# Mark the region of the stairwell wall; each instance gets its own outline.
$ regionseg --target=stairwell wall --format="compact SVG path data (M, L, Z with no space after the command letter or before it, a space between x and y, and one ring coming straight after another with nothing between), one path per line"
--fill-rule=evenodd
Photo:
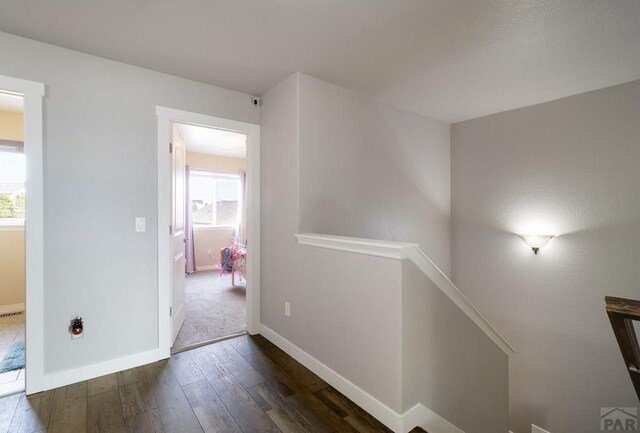
M352 382L398 413L403 413L402 366L402 265L399 261L305 247L296 244L294 234L306 231L338 235L417 242L447 274L450 269L450 228L449 125L382 104L359 94L302 74L295 74L263 96L261 115L261 199L262 203L261 276L261 319L263 324ZM291 317L284 316L284 302L291 302Z
M595 432L599 430L600 407L636 407L638 402L605 311L604 295L639 299L640 269L637 262L640 233L640 80L629 83L452 125L453 207L453 281L519 351L510 361L511 430L515 433L528 432L533 423L550 432ZM535 256L516 234L528 232L559 235Z

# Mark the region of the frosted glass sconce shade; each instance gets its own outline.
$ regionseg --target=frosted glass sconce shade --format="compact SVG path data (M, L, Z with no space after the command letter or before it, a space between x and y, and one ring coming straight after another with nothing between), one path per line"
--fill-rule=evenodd
M554 236L552 235L519 235L527 245L532 248L533 251L536 255L541 247L542 248L547 245Z

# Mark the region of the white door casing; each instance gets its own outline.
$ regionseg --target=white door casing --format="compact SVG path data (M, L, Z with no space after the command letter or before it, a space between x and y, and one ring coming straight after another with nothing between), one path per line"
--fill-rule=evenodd
M26 189L28 193L26 197L26 213L28 217L25 222L25 230L26 324L26 391L28 395L45 390L44 359L44 199L44 159L43 144L44 140L43 115L43 99L45 95L45 84L0 75L0 90L21 94L24 98L24 150L27 168Z
M185 320L185 266L186 262L185 253L186 234L185 225L185 179L186 153L184 144L178 135L174 135L171 147L173 188L172 189L172 221L171 236L173 271L172 298L172 304L170 311L172 318L172 346Z
M172 140L172 123L184 123L226 130L245 134L247 138L247 178L248 194L246 206L247 218L247 231L250 237L247 242L246 303L246 328L248 333L255 334L260 333L260 129L259 125L157 106L156 111L158 119L158 291L158 359L167 359L170 355L170 349L173 342L173 317L168 316L174 302L174 295L172 287L174 279L173 235L169 235L169 227L172 223L173 217L172 199L173 193L173 157L168 150L169 144Z

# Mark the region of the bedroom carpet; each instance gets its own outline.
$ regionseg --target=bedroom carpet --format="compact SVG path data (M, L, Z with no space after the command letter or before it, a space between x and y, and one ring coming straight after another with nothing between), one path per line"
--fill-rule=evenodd
M218 271L200 271L193 274L187 275L185 286L186 310L185 321L173 346L173 350L182 348L217 338L245 331L245 305L246 291L244 287L232 287L231 282L231 276L227 274L221 276Z

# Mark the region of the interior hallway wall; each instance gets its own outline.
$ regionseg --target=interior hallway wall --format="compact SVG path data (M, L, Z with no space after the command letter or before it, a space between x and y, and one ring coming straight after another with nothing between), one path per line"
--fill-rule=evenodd
M158 346L157 311L157 105L252 123L259 123L259 110L252 106L249 95L194 82L7 34L0 32L0 74L45 83L47 88L44 100L45 239L44 360L46 373L75 368L154 349ZM69 321L79 314L85 321L86 336L82 339L70 340L68 331ZM146 233L135 233L135 217L146 217Z
M400 410L401 401L399 348L401 337L400 319L394 322L389 318L398 317L400 306L398 289L400 282L400 265L398 261L352 254L346 259L340 252L300 246L293 237L298 231L299 176L298 167L298 87L300 74L295 74L264 95L261 113L261 321L265 325L396 410ZM284 302L291 302L291 317L284 316Z
M519 352L510 359L510 429L515 433L529 433L532 423L554 433L599 432L600 407L637 407L638 402L605 311L604 295L640 299L640 267L637 262L640 234L640 80L626 84L452 125L453 280L457 285ZM559 234L536 256L515 233Z
M446 275L450 275L451 263L450 238L450 128L447 124L384 104L353 91L301 74L299 99L300 149L300 231L377 239L416 242Z
M397 261L299 246L293 235L305 231L354 236L420 241L446 272L449 268L449 155L448 150L449 126L378 103L352 92L301 74L295 74L263 96L261 120L261 319L264 324L398 412L402 412L401 365L401 263ZM284 302L291 302L291 317L284 316ZM406 152L415 152L413 160Z

